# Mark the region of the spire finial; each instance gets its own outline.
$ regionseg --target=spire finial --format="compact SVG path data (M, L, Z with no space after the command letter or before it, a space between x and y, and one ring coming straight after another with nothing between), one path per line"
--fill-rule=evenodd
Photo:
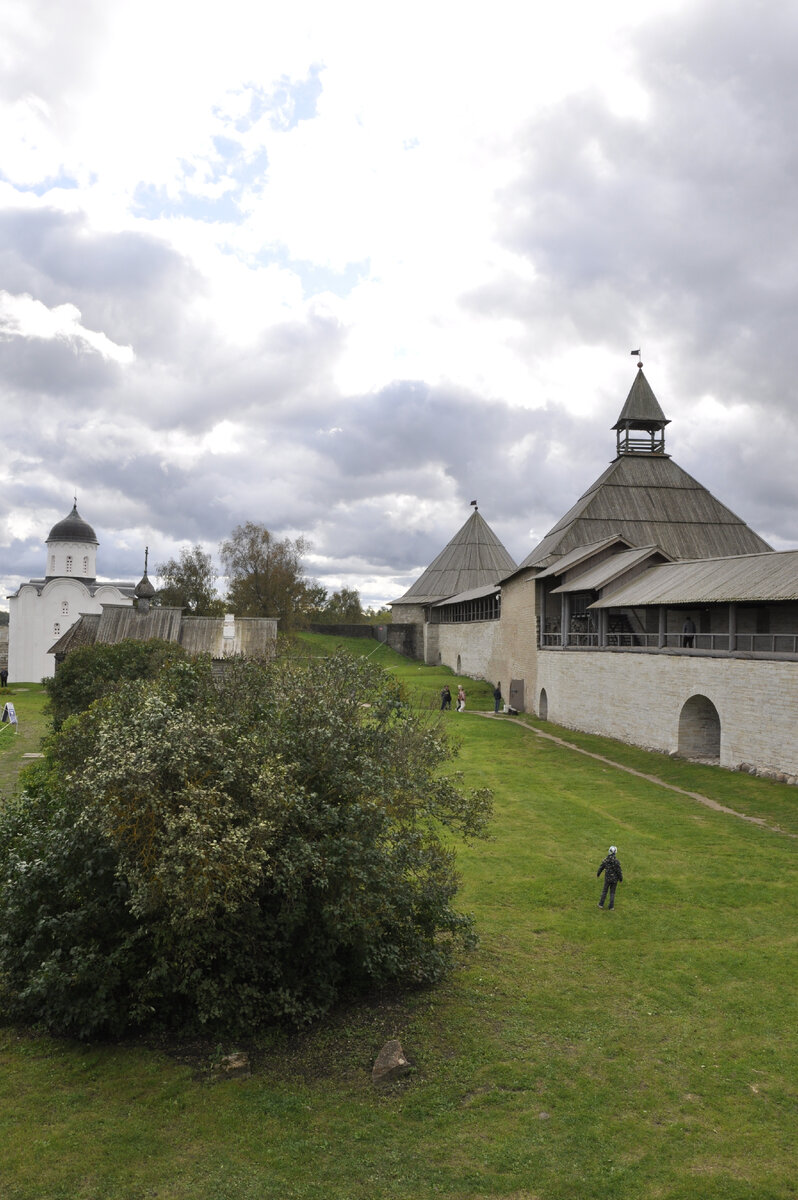
M638 369L642 370L643 364L640 358L641 354L641 350L637 349L630 352L632 356L637 356L638 360L637 367L638 365Z
M145 556L144 573L145 577L147 575L148 561L148 545L145 548Z
M476 499L470 502L471 506L478 510L478 503Z

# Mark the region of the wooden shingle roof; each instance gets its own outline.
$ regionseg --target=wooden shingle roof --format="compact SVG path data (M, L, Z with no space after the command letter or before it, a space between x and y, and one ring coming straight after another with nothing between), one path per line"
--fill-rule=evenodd
M771 547L704 487L665 455L625 454L619 456L524 560L520 567L548 566L558 557L586 544L599 542L613 536L621 536L632 546L658 545L672 559L693 559L767 552Z
M152 607L143 612L131 606L104 605L101 614L83 614L48 651L61 658L79 647L96 644L116 644L124 640L147 641L154 638L181 645L190 655L209 654L214 660L236 655L258 657L271 652L276 644L277 622L275 618L236 618L184 616L179 607Z
M798 600L798 550L662 564L650 568L634 579L613 589L609 588L590 608L628 607L633 606L723 603L766 603Z
M641 364L620 415L613 429L617 430L628 424L642 428L651 427L661 427L671 422L665 416L661 407L642 370Z
M404 595L391 604L421 604L435 602L464 592L494 584L500 579L516 569L516 564L480 513L476 509L459 531Z

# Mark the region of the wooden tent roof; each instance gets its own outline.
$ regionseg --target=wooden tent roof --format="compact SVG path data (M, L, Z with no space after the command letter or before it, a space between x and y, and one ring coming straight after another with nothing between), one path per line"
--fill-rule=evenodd
M465 592L493 584L516 569L516 564L476 508L464 525L406 593L392 604L419 604L432 603Z
M671 422L665 416L659 402L644 375L641 362L638 366L638 371L622 411L613 429L617 430L628 424L642 428L653 428L662 427Z
M520 568L547 568L580 548L612 538L622 537L630 547L658 546L668 559L701 559L771 552L769 545L664 452L663 427L669 423L638 362L638 371L614 430L618 433L617 457L523 561ZM649 440L632 437L634 430L649 432Z
M521 564L522 568L549 566L556 558L584 545L619 535L632 546L657 545L672 559L693 559L767 552L772 548L705 488L665 455L629 454L619 456L563 517Z

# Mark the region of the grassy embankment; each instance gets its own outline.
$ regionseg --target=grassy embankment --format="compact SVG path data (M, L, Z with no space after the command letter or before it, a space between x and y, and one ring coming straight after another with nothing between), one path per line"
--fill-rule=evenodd
M795 789L665 758L528 720L529 728L469 712L442 717L461 743L460 764L470 782L495 788L497 813L493 841L461 849L462 905L477 914L482 945L444 986L429 994L389 997L341 1012L323 1028L296 1038L276 1032L251 1049L256 1069L251 1079L211 1085L207 1062L186 1064L137 1046L81 1048L12 1029L0 1030L0 1194L9 1200L126 1200L147 1196L207 1200L317 1197L321 1200L415 1200L668 1198L672 1200L785 1200L798 1194L794 1149L798 1064L796 999L798 878L798 795ZM536 728L782 828L776 833L706 807L684 795L537 736ZM414 1065L413 1075L382 1094L371 1088L369 1068L383 1040L398 1035ZM401 674L422 706L432 708L446 672L399 660L383 647L374 652ZM615 913L598 911L596 867L610 841L618 845L625 876ZM466 681L470 707L490 710L490 688ZM349 646L358 654L375 650L367 643ZM306 641L311 652L330 643Z
M0 713L8 701L13 704L18 718L17 733L8 723L0 725L0 802L16 788L19 771L25 763L25 755L37 753L44 726L43 708L47 696L41 684L21 683L0 690Z

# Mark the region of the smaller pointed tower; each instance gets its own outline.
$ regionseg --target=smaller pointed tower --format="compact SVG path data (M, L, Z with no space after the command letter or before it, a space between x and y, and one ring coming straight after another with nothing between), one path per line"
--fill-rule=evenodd
M515 569L516 564L496 535L479 512L476 501L471 501L473 512L462 527L402 597L391 603L394 613L394 621L406 619L401 615L400 607L433 603L464 591L492 584ZM409 619L417 619L415 612Z
M644 374L642 361L638 361L638 372L617 422L612 428L616 431L618 455L641 454L665 456L664 426L671 422L665 416Z
M138 613L145 613L149 611L150 605L152 600L156 594L156 590L149 579L147 574L148 556L148 546L145 549L145 556L144 573L142 578L136 586L134 594L136 598L136 605Z

